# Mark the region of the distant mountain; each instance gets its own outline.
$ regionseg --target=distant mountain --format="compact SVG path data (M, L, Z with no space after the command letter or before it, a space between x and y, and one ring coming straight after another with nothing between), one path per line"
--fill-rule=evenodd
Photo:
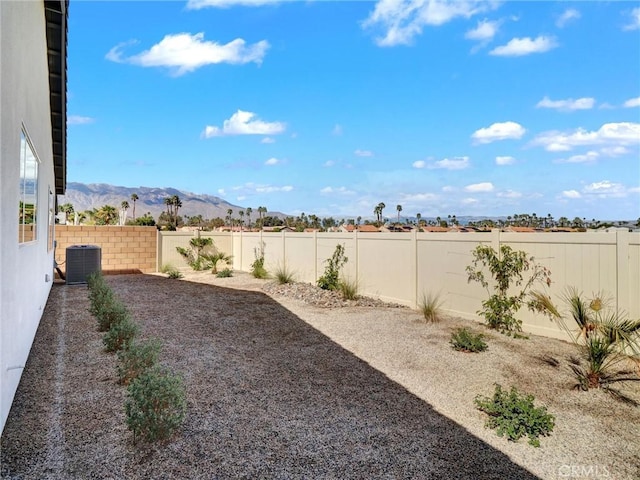
M130 196L135 193L139 196L136 202L136 218L148 212L157 219L161 212L166 211L164 199L177 194L183 204L179 211L180 216L194 216L200 214L206 219L223 218L227 217L227 210L232 208L234 217L238 217L237 212L246 208L228 202L220 197L183 191L172 188L127 187L115 186L107 184L87 184L71 182L67 184L66 194L58 197L58 204L71 203L76 211L96 209L108 204L119 209L122 202L126 200L130 204L129 217L133 215L133 203ZM252 219L258 218L257 206L250 206L253 210ZM268 212L267 215L282 217L284 214L277 212Z

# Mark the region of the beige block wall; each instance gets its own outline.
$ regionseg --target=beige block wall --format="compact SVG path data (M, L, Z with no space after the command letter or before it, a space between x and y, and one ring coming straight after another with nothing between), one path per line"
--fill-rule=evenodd
M157 248L157 227L125 226L86 226L56 225L56 233L57 245L55 255L56 261L63 272L65 271L66 255L66 248L75 245L95 245L101 247L102 270L105 274L132 273L150 273L156 271Z

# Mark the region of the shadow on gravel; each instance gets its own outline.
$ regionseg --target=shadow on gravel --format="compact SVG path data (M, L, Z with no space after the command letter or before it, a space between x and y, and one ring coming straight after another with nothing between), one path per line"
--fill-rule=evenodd
M134 448L124 422L123 408L126 389L115 384L115 358L101 350L101 335L87 312L86 287L54 286L2 438L2 478L355 478L532 479L537 478L406 390L304 322L265 294L141 275L106 277L119 297L126 302L144 337L159 337L164 344L160 360L185 377L189 412L180 434L168 444Z

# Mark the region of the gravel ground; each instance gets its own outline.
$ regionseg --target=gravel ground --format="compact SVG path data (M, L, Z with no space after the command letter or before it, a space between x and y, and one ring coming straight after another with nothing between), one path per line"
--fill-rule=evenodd
M170 280L158 275L130 275L106 277L118 296L126 302L144 338L155 337L163 340L161 362L184 377L189 411L181 431L166 444L134 445L124 422L125 388L116 384L115 357L102 351L102 336L88 312L87 287L55 284L1 440L1 477L14 479L281 478L408 478L479 479L576 478L640 479L640 409L615 401L602 391L581 392L570 389L574 381L568 366L575 349L568 343L537 337L519 341L486 331L480 325L450 317L436 324L423 324L419 312L369 299L347 304L307 283L284 287L243 274L219 279L209 273L188 273L183 280ZM557 417L553 435L543 438L541 448L509 441L484 428L485 416L473 407L476 394L492 395L494 382L532 394ZM479 355L453 351L448 343L452 328L464 325L486 334L489 350ZM640 400L640 388L629 386L625 393Z

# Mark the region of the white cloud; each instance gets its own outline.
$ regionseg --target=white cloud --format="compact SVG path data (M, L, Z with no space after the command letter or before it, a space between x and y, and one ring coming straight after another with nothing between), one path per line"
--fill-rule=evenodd
M334 166L336 162L332 160L328 160L322 165L325 167L329 168Z
M623 146L636 144L640 144L640 123L624 122L618 123L610 123L604 124L598 131L588 131L581 128L570 132L550 131L544 132L536 136L531 145L544 147L548 151L568 151L577 146L599 145L601 144L606 145Z
M419 160L412 163L412 167L417 169L421 169L426 167L426 162L423 160Z
M482 144L489 143L495 141L509 139L520 139L526 131L520 124L508 120L507 122L495 123L488 127L479 129L470 136L476 141L474 142Z
M273 135L283 133L286 128L286 124L281 122L265 122L256 118L256 113L239 110L232 115L230 119L224 121L222 128L214 126L206 126L202 136L206 138L235 135Z
M414 203L429 202L437 200L439 198L438 195L431 193L420 193L416 194L401 194L401 201L405 203Z
M578 191L574 190L568 190L562 192L562 197L567 198L574 199L581 198L581 194Z
M461 200L461 204L466 205L474 205L479 203L479 201L477 199L473 198L465 198Z
M354 152L355 155L361 157L371 157L374 155L372 151L366 150L356 149Z
M209 7L218 8L228 8L234 6L259 6L279 3L279 0L188 0L187 5L187 9L196 10Z
M224 63L234 64L261 63L270 45L267 41L263 40L251 45L247 45L244 39L238 38L224 45L214 42L204 40L204 32L195 34L183 33L166 35L160 42L149 49L133 56L124 57L122 53L123 48L132 42L116 45L106 55L106 59L120 63L128 63L144 67L167 67L172 69L174 75L178 76L194 71L199 68L206 65Z
M224 195L222 196L226 195L226 191L223 189L221 188L217 190L217 191L219 195Z
M434 169L460 170L465 169L469 167L469 157L465 156L463 157L455 157L451 159L447 158L435 162L431 165L427 168Z
M67 124L70 125L76 125L89 124L94 123L95 119L91 117L81 116L75 115L71 115L67 117Z
M500 165L501 166L514 164L516 160L514 157L510 156L496 156L495 161L496 165Z
M465 34L466 39L481 41L485 42L491 40L496 34L498 30L500 25L500 21L490 21L486 20L479 21L475 29L468 30Z
M270 166L274 166L282 163L282 161L274 157L272 157L265 161L265 165Z
M272 144L276 142L276 140L270 137L264 137L261 141L260 143L265 144Z
M456 191L456 188L452 186L443 186L442 189L443 192L452 192Z
M572 156L565 159L560 159L556 160L556 163L593 163L599 158L600 154L595 151L590 151L585 154Z
M626 196L626 190L622 184L616 183L611 182L607 180L599 182L595 182L585 186L583 190L585 194L593 195L600 198L622 197Z
M632 151L626 147L620 146L614 146L612 147L605 147L600 149L600 153L605 156L610 157L614 157L628 154Z
M473 193L482 192L492 192L494 189L494 185L490 182L481 182L483 183L471 184L464 187L464 190L468 192L475 192Z
M626 108L629 108L640 107L640 97L635 97L637 98L632 98L624 102L623 106Z
M506 190L506 191L496 193L497 197L513 199L522 197L522 193L517 191L510 190Z
M469 18L477 14L497 8L498 2L493 1L463 0L452 1L442 0L379 0L367 19L362 22L363 28L380 28L384 33L375 39L377 46L410 45L416 36L420 35L424 26L437 26L445 24L458 17Z
M550 108L562 111L570 111L592 109L595 104L595 99L590 97L584 97L575 100L571 98L564 100L559 100L553 101L546 96L536 104L536 108Z
M563 28L570 20L578 19L582 16L578 10L572 8L566 10L557 18L556 23L556 27Z
M355 193L354 191L350 190L343 186L336 188L335 188L328 186L328 187L321 188L320 193L324 195L354 195Z
M280 187L274 186L267 185L263 186L258 186L255 188L255 192L260 193L264 193L285 192L289 192L293 190L293 186L288 186L290 185Z
M343 135L343 128L340 124L336 124L333 128L332 131L332 135L336 136L340 136Z
M490 55L499 56L522 56L537 53L543 53L557 47L558 45L554 37L539 36L532 40L530 37L520 38L515 38L511 40L505 45L497 47L490 51Z
M640 8L633 8L629 13L630 19L630 23L624 26L622 30L633 30L640 29Z

